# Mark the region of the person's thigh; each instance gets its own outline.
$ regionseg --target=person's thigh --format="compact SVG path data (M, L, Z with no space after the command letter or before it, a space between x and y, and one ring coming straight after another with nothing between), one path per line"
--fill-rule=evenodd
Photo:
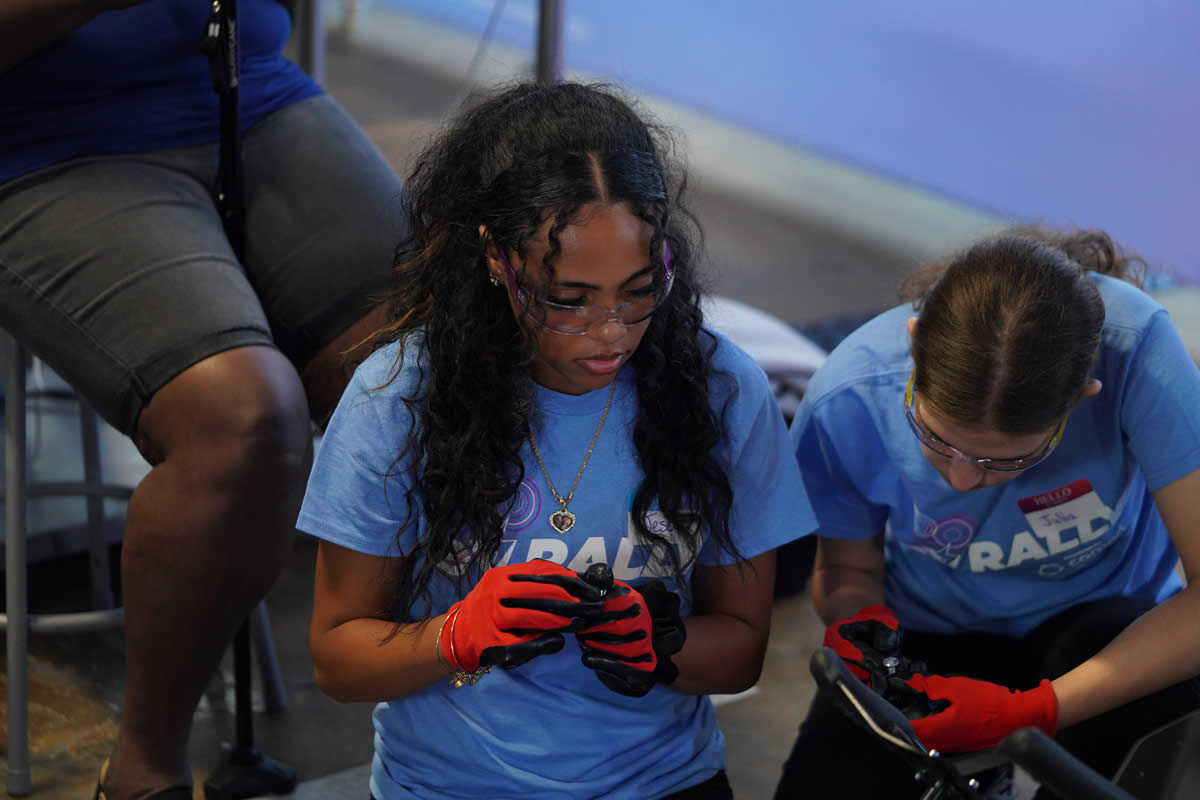
M1040 670L1045 678L1056 679L1098 653L1134 621L1154 607L1152 602L1135 598L1116 596L1070 607L1042 623L1027 637L1027 646L1038 654Z
M732 800L733 796L732 788L728 780L726 771L722 769L710 778L702 782L661 798L661 800Z
M921 796L921 786L914 778L914 771L899 755L854 722L819 691L811 705L808 715L801 725L791 753L784 765L774 800L824 800L828 798L843 798L847 800L873 800L877 798L904 800Z
M255 125L244 138L244 160L247 189L247 247L244 264L265 310L278 346L301 370L323 349L384 299L390 286L395 249L406 233L402 182L375 146L331 98L320 95L281 109Z
M49 168L0 186L0 323L73 386L108 421L127 435L135 434L139 414L157 390L184 370L209 356L243 345L273 345L267 320L244 271L232 253L204 182L204 170L211 170L216 148L206 147L136 156L78 160Z
M962 675L1019 689L1035 687L1042 676L1040 671L1041 651L1020 638L988 634L964 633L948 635L911 631L905 631L902 648L903 654L924 664L927 674Z

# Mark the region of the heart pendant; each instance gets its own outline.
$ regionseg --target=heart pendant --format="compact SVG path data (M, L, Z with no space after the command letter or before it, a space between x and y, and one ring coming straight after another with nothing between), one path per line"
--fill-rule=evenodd
M549 522L551 526L558 534L563 535L573 528L576 523L576 516L572 513L564 508L550 514L549 518Z

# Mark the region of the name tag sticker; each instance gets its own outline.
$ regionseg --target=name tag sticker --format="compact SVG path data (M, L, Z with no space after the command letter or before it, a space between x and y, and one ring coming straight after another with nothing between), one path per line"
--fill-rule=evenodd
M1044 494L1020 499L1018 503L1035 535L1046 540L1051 554L1065 550L1077 544L1085 544L1101 536L1109 527L1113 512L1100 498L1086 479L1080 479Z
M1095 494L1089 481L1085 479L1079 479L1067 485L1043 494L1025 498L1018 500L1018 504L1024 514L1031 514L1068 503L1089 493Z

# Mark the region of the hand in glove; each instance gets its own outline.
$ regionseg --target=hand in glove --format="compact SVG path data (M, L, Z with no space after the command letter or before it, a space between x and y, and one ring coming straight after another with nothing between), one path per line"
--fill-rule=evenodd
M917 735L927 747L943 752L971 751L995 746L1009 734L1021 728L1036 727L1053 737L1057 727L1058 703L1050 681L1044 679L1036 688L1020 692L997 684L960 676L950 677L917 674L906 680L892 678L887 696L910 720Z
M558 652L566 643L561 633L579 630L592 623L593 615L603 612L602 593L571 570L548 561L537 560L526 563L488 569L464 599L450 606L443 624L439 647L446 662L459 671L474 672L482 666L496 665L509 669L522 665L537 656Z
M666 685L674 682L678 676L678 669L670 658L682 649L686 641L686 629L680 615L680 597L666 588L662 581L652 580L640 585L639 590L645 602L652 621L652 641L657 660L655 676L657 682Z
M902 636L899 624L893 612L884 605L873 605L862 609L854 616L828 625L824 636L823 645L832 649L839 655L853 674L862 680L869 680L871 673L882 670L882 660L887 657L899 657Z
M682 648L686 634L679 612L679 598L664 587L661 581L649 581L640 591L613 578L606 564L591 565L584 575L585 580L604 591L604 613L592 616L592 626L577 632L582 654L582 663L593 671L608 688L625 696L640 697L648 693L655 683L671 683L679 673L669 657Z

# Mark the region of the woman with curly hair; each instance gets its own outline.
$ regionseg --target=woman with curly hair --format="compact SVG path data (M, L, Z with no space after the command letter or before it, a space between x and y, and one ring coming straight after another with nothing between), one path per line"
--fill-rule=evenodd
M851 334L816 372L792 425L793 442L820 523L812 600L827 627L825 642L907 714L924 745L942 752L988 749L1019 728L1037 727L1098 772L1111 776L1139 737L1200 705L1200 433L1200 374L1163 308L1139 289L1140 264L1099 231L1059 232L1041 228L1015 228L977 242L950 260L916 273L906 288L908 302L883 313ZM922 794L905 762L844 718L825 696L816 697L778 787L777 797L914 798ZM1175 568L1179 562L1193 581L1184 588Z
M465 111L420 157L407 188L412 237L399 250L392 323L376 335L378 349L358 370L333 416L315 462L298 527L320 538L311 639L318 685L339 701L378 701L371 791L376 798L729 798L722 741L708 694L743 691L758 679L768 638L776 547L815 527L777 403L761 370L744 352L703 326L692 220L681 201L684 186L668 137L610 88L565 84L511 86Z

